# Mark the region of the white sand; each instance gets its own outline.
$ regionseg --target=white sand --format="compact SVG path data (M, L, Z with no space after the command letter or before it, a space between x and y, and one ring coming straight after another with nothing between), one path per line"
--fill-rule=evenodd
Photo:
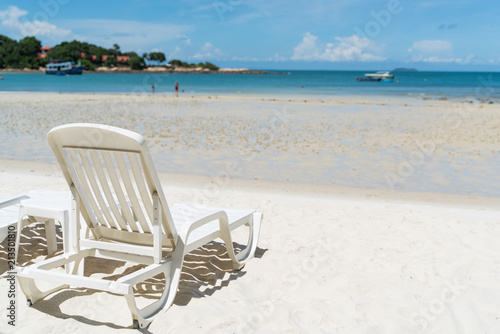
M441 101L354 99L271 98L218 96L148 96L89 94L18 94L0 94L0 198L22 194L34 189L68 189L43 137L52 126L75 121L100 122L132 129L146 135L159 171L176 173L214 175L228 174L239 179L162 173L160 177L169 202L199 201L221 207L253 208L265 214L257 256L240 272L232 272L223 247L214 243L187 257L177 298L169 310L161 313L148 329L152 333L500 333L500 236L499 106ZM83 289L63 290L28 309L20 292L18 325L14 330L6 324L7 282L5 278L6 242L0 248L0 333L94 333L137 332L131 328L131 319L124 297ZM30 263L45 258L45 234L41 224L34 224L23 231L21 263ZM91 261L86 269L107 276L120 275L131 266L118 263ZM144 300L162 288L163 282L152 280L138 288ZM423 191L419 192L366 189L361 187L388 188L386 175L396 176L396 189ZM333 179L322 186L293 181L316 182L314 177ZM414 162L414 170L408 169L408 162ZM435 147L418 145L431 142Z
M201 200L213 205L229 207L251 207L266 213L257 256L239 273L230 271L228 259L220 246L212 245L202 252L190 255L185 266L179 293L173 306L166 312L162 312L148 329L152 333L413 333L498 333L500 329L500 247L498 241L500 217L498 199L418 193L410 193L257 181L231 180L224 186L216 187L212 178L162 174L160 178L170 202ZM78 289L62 291L28 309L22 302L24 296L20 296L17 333L94 333L134 332L124 298L100 292ZM38 163L24 163L0 161L3 170L0 174L3 195L10 196L36 188L65 190L65 185L55 166ZM22 248L33 252L20 260L28 263L44 257L43 230L38 224L26 229ZM90 263L89 270L106 269L108 275L123 273L124 265ZM5 308L3 304L0 313L0 332L12 332L5 324ZM162 282L148 282L141 292L152 293ZM6 295L6 278L0 279L1 301ZM0 255L5 258L5 248L0 248ZM34 240L41 240L42 244L30 244Z

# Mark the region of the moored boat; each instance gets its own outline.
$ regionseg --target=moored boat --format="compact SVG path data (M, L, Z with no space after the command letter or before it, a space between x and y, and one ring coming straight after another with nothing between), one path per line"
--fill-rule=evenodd
M394 80L395 76L389 71L379 71L375 73L368 73L364 74L364 77L357 77L356 80L361 81L374 81L391 82Z
M60 60L53 60L51 59L49 63L46 67L46 74L64 75L69 74L82 74L83 72L83 67L80 63L78 64L72 61Z

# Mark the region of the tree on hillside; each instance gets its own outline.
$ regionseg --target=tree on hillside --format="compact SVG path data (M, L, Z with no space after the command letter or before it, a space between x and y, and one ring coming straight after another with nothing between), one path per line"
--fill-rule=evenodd
M103 61L103 56L108 54L108 53L105 48L99 47L93 47L95 48L91 48L90 52L92 56L95 56L95 58L91 58L91 60L94 64L99 65L101 65Z
M171 61L168 63L172 66L177 67L182 67L191 68L196 67L196 65L185 62L175 59Z
M174 67L184 67L188 68L199 67L210 70L215 71L219 69L219 67L209 62L201 63L201 62L197 64L184 62L177 59L173 59L175 60L171 60L168 64L169 64Z
M50 50L48 56L54 59L65 59L73 61L77 61L78 59L83 58L88 60L97 65L102 65L102 59L104 55L111 56L117 56L121 54L119 50L119 46L116 44L114 45L115 49L107 49L100 46L74 40L75 41L69 42L64 42L56 46ZM84 54L84 57L81 56Z
M48 53L48 58L53 59L64 59L72 61L76 61L82 57L82 53L88 54L89 50L89 45L86 43L79 42L75 40L71 42L63 42L56 46L51 49Z
M126 52L121 55L125 56L129 56L130 58L135 57L139 57L139 55L135 52Z
M20 55L19 68L27 68L34 69L38 68L39 64L37 60L37 56L39 51L41 47L41 42L34 37L26 37L18 43L19 57Z
M156 62L161 63L166 61L166 58L164 53L160 52L152 52L148 54L147 59L153 62Z
M218 69L219 71L219 67L209 62L205 62L204 64L200 63L201 67L204 68L211 70L217 71Z
M109 56L111 57L108 57L104 65L107 67L114 67L118 66L118 60L113 56Z
M19 61L19 55L17 52L17 42L4 35L0 35L0 68L14 68L18 65Z
M39 64L37 58L41 46L41 42L34 37L26 37L18 42L9 38L6 36L0 35L0 68L38 68Z
M174 67L181 67L182 65L182 61L175 59L173 60L172 60L167 64L169 64Z
M34 37L26 37L20 41L19 42L19 54L22 56L30 56L37 55L41 48L41 42Z
M4 35L0 35L0 46L5 43L10 43L15 42L15 41L8 37Z
M132 70L133 69L139 69L139 70L144 68L145 66L145 64L144 59L137 56L133 56L135 57L132 57L129 63Z
M96 66L91 62L87 59L81 59L79 60L82 66L84 66L84 69L87 70L95 70L96 68Z

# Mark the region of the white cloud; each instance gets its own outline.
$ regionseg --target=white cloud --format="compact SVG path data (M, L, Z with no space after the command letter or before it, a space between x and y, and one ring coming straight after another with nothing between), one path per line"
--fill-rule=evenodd
M434 56L423 58L421 60L422 62L433 63L449 63L464 64L479 63L479 59L478 61L475 56L471 54L471 55L468 56L464 58L457 57L459 58L453 57L444 58L442 57Z
M79 38L93 44L100 45L106 47L111 47L115 43L120 45L122 51L135 50L144 50L148 52L153 49L166 44L166 42L172 41L192 30L190 26L177 25L164 23L148 23L136 21L126 20L90 19L79 19L75 20L60 20L76 34L87 37L85 39Z
M347 37L334 37L335 43L329 43L321 45L317 44L318 37L307 32L300 43L294 48L294 52L291 58L293 60L322 61L340 62L355 61L365 62L382 61L387 59L381 55L381 49L371 40L354 35Z
M302 42L294 48L294 53L291 59L298 60L315 60L319 57L318 52L318 48L316 44L318 37L311 34L308 31L304 36Z
M448 41L436 40L424 40L418 41L413 43L413 47L408 51L413 52L417 52L424 55L438 54L442 55L443 54L452 54L453 50L452 44Z
M184 35L178 35L177 38L182 40L186 45L191 45L191 40L188 36Z
M24 16L28 14L28 12L24 10L22 10L15 6L9 6L9 8L8 9L4 11L0 11L0 19L4 21L3 24L9 24L14 23L19 21L19 17Z
M181 39L187 45L191 44L190 38L186 36L186 33L193 30L192 26L161 23L157 24L125 20L86 19L58 20L57 24L65 27L65 29L60 28L54 24L55 20L50 21L29 20L29 13L15 6L11 6L6 10L0 12L0 27L2 31L8 31L17 38L21 38L25 36L36 36L46 44L57 44L64 40L75 39L111 48L114 43L121 45L122 51L137 50L148 52L163 45L170 40ZM42 16L35 13L32 18Z
M179 47L175 47L175 48L172 52L168 53L167 58L168 59L172 60L173 59L178 58L181 54L181 48Z
M206 42L199 52L188 58L199 60L204 59L219 59L225 54L218 48L214 48L214 47L211 43L207 42Z
M230 58L232 59L230 60L235 61L251 61L253 62L260 61L263 60L256 57L246 56L242 57L238 56L234 56Z
M269 57L268 60L271 61L287 61L288 59L286 57L280 56L277 52L273 57Z
M58 39L70 35L71 30L58 28L57 26L46 21L42 21L36 20L30 21L24 18L29 13L15 6L9 6L7 10L3 11L0 11L0 19L2 28L15 35L21 38L27 36L46 37L50 39Z
M408 49L411 58L410 59L411 62L440 63L447 63L466 64L477 63L479 62L474 55L471 54L464 58L454 56L453 47L452 43L448 41L438 40L424 40L420 41L414 42L412 48Z

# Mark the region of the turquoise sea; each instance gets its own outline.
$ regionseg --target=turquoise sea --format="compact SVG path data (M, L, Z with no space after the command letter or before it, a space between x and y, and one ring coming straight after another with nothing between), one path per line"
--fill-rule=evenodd
M175 81L179 82L181 92L193 94L264 94L283 95L294 94L338 97L343 96L406 96L456 100L491 101L496 102L500 100L500 73L476 72L394 72L396 79L393 83L375 82L359 82L354 79L372 71L287 71L271 72L276 74L185 74L129 73L125 74L115 73L87 73L71 76L51 76L40 73L3 73L4 80L0 80L0 91L76 92L133 93L150 93L153 83L157 92L173 92Z

